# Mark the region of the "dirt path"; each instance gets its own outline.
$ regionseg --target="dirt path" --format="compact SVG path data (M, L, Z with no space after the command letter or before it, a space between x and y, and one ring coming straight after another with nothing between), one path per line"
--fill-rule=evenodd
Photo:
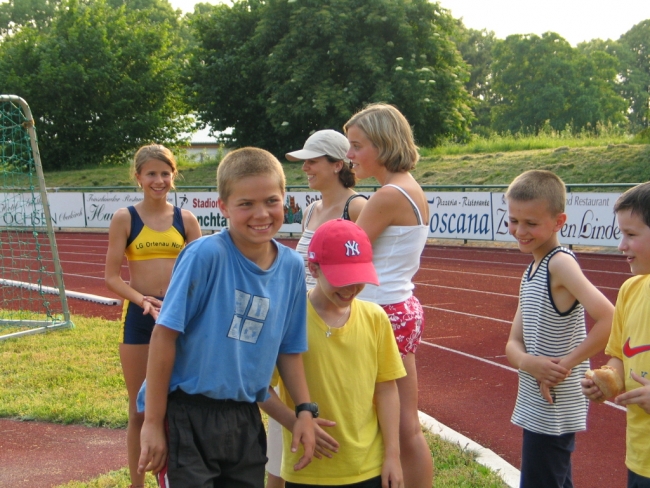
M13 488L32 487L52 487L74 480L85 481L107 472L121 469L127 465L126 452L126 431L121 429L91 428L73 425L68 426L39 422L23 422L4 419L0 419L0 487Z

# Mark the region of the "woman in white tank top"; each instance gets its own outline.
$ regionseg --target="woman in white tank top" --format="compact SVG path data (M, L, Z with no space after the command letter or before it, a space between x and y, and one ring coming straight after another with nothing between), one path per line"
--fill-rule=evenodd
M349 148L349 142L343 134L333 130L320 130L311 135L305 143L303 149L287 153L286 158L291 161L304 161L302 169L306 174L310 189L319 191L323 197L308 206L304 214L302 236L296 248L305 261L307 290L313 289L315 282L307 268L307 250L312 237L317 228L327 221L339 218L356 221L367 199L352 189L356 183L356 178L346 154ZM267 469L268 475L267 488L280 488L284 486L284 481L280 476L282 452L282 437L280 424L269 417L269 432L267 450Z
M420 256L427 239L429 218L428 205L424 192L410 173L419 159L418 149L414 142L411 128L404 116L393 105L373 104L353 116L344 127L351 147L347 154L359 179L374 177L381 186L364 207L356 223L365 230L373 244L373 259L380 283L379 288L368 284L358 298L376 302L385 309L391 321L408 376L397 381L400 399L400 447L405 486L409 488L430 488L433 480L433 467L430 451L421 431L418 414L418 394L415 352L420 341L423 323L422 307L413 294L412 277L419 268Z

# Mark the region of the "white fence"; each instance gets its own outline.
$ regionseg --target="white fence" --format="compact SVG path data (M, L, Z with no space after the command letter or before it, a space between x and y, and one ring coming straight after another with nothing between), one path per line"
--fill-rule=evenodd
M473 240L514 241L507 231L507 206L502 192L426 192L430 210L429 233L430 238L444 238ZM561 244L608 246L616 246L620 233L613 211L613 206L620 193L581 193L573 192L567 194L566 211L568 219L560 233ZM51 216L55 228L108 228L113 214L119 208L134 204L142 199L142 194L134 192L48 192ZM167 196L170 202L195 214L203 230L217 231L228 225L217 205L218 192L188 192L178 191ZM16 204L16 194L6 195L0 193L0 227L16 227L41 225L45 218L39 202L26 206ZM320 198L319 192L287 192L285 204L285 222L281 229L283 233L300 233L304 210L312 202ZM32 194L24 193L21 198L27 203L31 200ZM373 193L361 192L369 196Z

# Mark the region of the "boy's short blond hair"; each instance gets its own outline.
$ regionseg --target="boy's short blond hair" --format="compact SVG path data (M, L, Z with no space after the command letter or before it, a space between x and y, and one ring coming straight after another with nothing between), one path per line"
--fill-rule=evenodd
M505 196L507 200L520 201L545 200L548 205L548 211L554 216L564 213L566 200L566 190L564 182L556 175L550 171L542 170L529 170L516 177L509 186L506 192Z
M411 171L415 167L419 159L418 148L415 143L411 127L406 119L398 109L391 105L376 103L368 106L356 114L345 124L344 129L346 135L350 127L355 126L362 130L373 145L379 150L379 162L385 166L387 170L394 173Z
M233 184L245 177L254 176L267 175L272 178L276 178L282 193L284 195L286 181L284 172L281 164L275 156L265 150L253 147L245 147L229 152L220 163L217 170L217 189L220 199L225 202L232 192Z
M162 145L158 144L151 144L140 147L135 154L131 170L131 176L135 181L135 175L140 173L144 164L148 161L153 159L161 161L169 165L172 172L172 188L174 188L174 180L178 174L177 163L173 154L169 149Z
M650 227L650 182L646 182L629 189L620 196L617 200L614 207L614 212L617 213L623 210L630 210L632 214L638 215L642 219L646 226Z

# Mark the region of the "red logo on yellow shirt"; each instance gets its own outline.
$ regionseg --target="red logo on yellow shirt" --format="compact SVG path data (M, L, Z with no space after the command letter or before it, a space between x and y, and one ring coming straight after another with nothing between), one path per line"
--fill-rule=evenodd
M645 345L634 347L630 347L630 338L628 338L623 348L623 352L626 357L630 358L640 353L650 351L650 345Z

